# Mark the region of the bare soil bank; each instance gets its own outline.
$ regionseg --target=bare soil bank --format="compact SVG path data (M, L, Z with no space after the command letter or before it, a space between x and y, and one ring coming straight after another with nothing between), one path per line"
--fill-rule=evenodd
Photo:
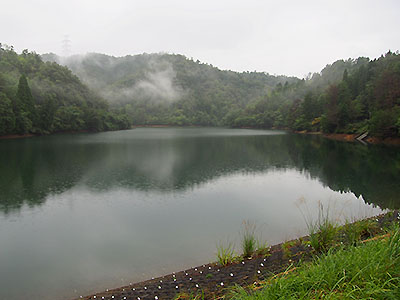
M85 130L82 130L78 131L70 131L60 132L56 132L49 134L31 134L33 133L27 134L17 134L0 136L0 140L3 139L13 139L28 138L32 137L45 136L59 134L69 134L84 133L88 133L91 131Z
M0 136L0 139L17 139L22 138L33 137L36 135L32 134L26 134L22 135L14 134L15 135L10 135Z

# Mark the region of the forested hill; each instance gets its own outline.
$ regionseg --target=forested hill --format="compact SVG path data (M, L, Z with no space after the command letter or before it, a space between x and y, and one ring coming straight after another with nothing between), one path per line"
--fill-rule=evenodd
M282 76L273 76L265 73L253 72L240 73L229 71L223 71L211 65L189 59L182 55L168 54L145 54L121 57L115 57L93 53L91 54L61 58L51 54L43 55L44 60L55 61L67 66L82 80L89 86L97 91L107 100L115 105L124 107L131 116L134 124L219 125L223 125L222 119L232 110L244 108L248 103L269 93L279 84L293 84L302 82L297 78Z
M298 97L290 105L282 105L287 99L283 90L277 90L276 94L248 106L238 115L244 120L242 124L252 124L257 125L257 120L259 116L266 113L270 114L270 124L279 124L294 130L321 131L328 133L358 133L369 132L371 136L386 137L393 137L400 136L400 56L398 52L394 53L390 51L377 59L371 60L361 58L353 62L353 67L344 69L342 73L341 80L335 83L331 82L322 88L315 88L312 78L304 97ZM283 117L282 123L276 117L276 116ZM319 80L326 76L322 73ZM271 107L271 103L276 103L275 107Z
M170 54L145 54L121 57L114 57L101 54L91 54L62 58L53 54L39 55L25 50L19 55L10 48L2 46L0 50L0 135L18 133L45 133L86 130L96 131L128 128L133 124L197 125L269 128L288 128L294 130L321 131L332 133L361 133L366 131L375 136L400 136L400 54L390 52L373 61L366 58L339 60L325 67L320 73L310 74L304 79L282 76L276 76L258 72L237 72L220 70L214 66L189 59L182 55Z
M319 73L310 74L306 79L282 76L273 76L266 73L222 71L211 65L189 59L182 55L168 54L144 54L132 56L116 57L93 53L62 58L52 54L43 55L43 60L54 61L67 66L84 82L113 106L123 110L134 124L203 125L240 127L277 128L288 128L296 130L335 132L360 132L368 130L377 135L396 135L398 131L392 126L398 121L394 111L390 117L391 124L377 125L383 117L387 118L387 112L381 112L378 103L381 99L374 99L377 93L371 90L387 68L392 68L399 56L391 52L374 61L364 57L356 59L340 60L328 65ZM333 99L336 90L340 90L338 98ZM383 87L386 91L394 85L389 85ZM389 76L396 82L391 72Z
M19 134L46 134L55 132L76 131L88 130L92 131L111 130L121 129L130 127L129 118L119 111L111 109L108 103L103 100L84 84L67 68L55 63L44 62L38 54L24 50L21 54L17 54L12 47L0 45L0 135Z

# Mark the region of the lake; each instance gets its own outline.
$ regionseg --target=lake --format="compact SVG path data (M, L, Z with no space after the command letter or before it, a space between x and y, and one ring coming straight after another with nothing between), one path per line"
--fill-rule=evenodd
M280 131L212 128L138 128L132 130L91 134L68 134L12 140L0 140L0 299L16 300L25 299L68 299L162 275L216 260L216 244L232 242L239 246L243 222L249 222L256 225L259 238L267 241L270 245L306 234L307 230L306 221L317 218L319 205L323 205L332 218L343 221L375 215L388 208L400 208L400 148L333 141L321 137L290 134Z

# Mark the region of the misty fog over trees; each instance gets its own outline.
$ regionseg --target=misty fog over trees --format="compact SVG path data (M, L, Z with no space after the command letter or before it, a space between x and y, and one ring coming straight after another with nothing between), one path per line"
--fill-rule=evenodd
M1 46L0 51L0 135L33 133L42 134L67 131L97 131L127 129L134 125L188 125L268 128L285 128L293 130L321 131L328 133L361 133L367 131L375 137L400 136L400 54L389 52L374 61L364 57L355 59L339 60L327 66L319 73L311 74L305 79L283 76L274 76L266 73L222 71L211 65L189 59L182 55L168 54L145 54L121 57L114 57L101 54L89 54L82 56L59 57L54 54L39 55L25 50L19 55L11 47Z

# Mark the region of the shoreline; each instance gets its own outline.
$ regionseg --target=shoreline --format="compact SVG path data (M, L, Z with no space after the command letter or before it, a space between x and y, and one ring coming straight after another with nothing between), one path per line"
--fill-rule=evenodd
M91 299L114 300L112 299L135 300L198 299L194 296L199 295L204 299L222 299L226 291L226 288L234 285L247 286L251 285L255 287L260 286L262 281L271 276L285 271L289 267L299 263L312 261L315 257L315 252L309 244L309 236L304 236L299 238L274 245L270 247L267 255L254 255L249 258L239 257L240 259L230 264L223 266L215 262L204 264L200 266L143 281L112 289L108 289L104 291L86 296L80 296L75 300L82 299L88 300ZM383 227L400 218L400 213L396 210L353 222L349 226L354 226L358 222L371 220L377 224L376 232L361 237L360 241L366 241L375 237L382 233Z
M360 142L356 139L359 135L360 134L355 134L337 133L327 134L320 132L295 131L292 131L297 134L312 135L319 135L325 138L326 138L339 141L354 142ZM375 137L369 137L369 136L362 141L375 145L380 144L391 145L400 146L400 137L389 137L385 138Z
M268 129L264 128L248 127L240 127L238 128L230 128L233 129L253 129L276 130L284 130L292 132L297 134L310 135L318 135L330 139L339 141L352 142L358 142L357 138L360 134L355 134L337 133L327 134L320 132L298 131L292 131L286 128L272 128ZM26 134L20 135L16 134L0 136L0 140L17 139L36 137L43 136L48 136L58 134L64 134L87 133L91 133L90 131L86 130L79 131L59 132L48 134ZM387 145L400 146L400 137L389 137L385 138L375 137L371 137L369 136L362 141L375 145L382 144ZM205 127L207 126L189 125L181 126L177 125L155 124L147 124L143 125L135 125L128 129L123 129L126 130L141 128L170 128L174 127L187 128L196 128ZM111 132L109 131L100 131L103 132ZM218 128L220 127L212 126ZM92 132L97 133L99 132Z
M22 135L14 134L12 135L8 135L0 136L0 140L5 139L3 140L10 139L18 139L34 137L38 136L39 135L31 134L24 134Z

